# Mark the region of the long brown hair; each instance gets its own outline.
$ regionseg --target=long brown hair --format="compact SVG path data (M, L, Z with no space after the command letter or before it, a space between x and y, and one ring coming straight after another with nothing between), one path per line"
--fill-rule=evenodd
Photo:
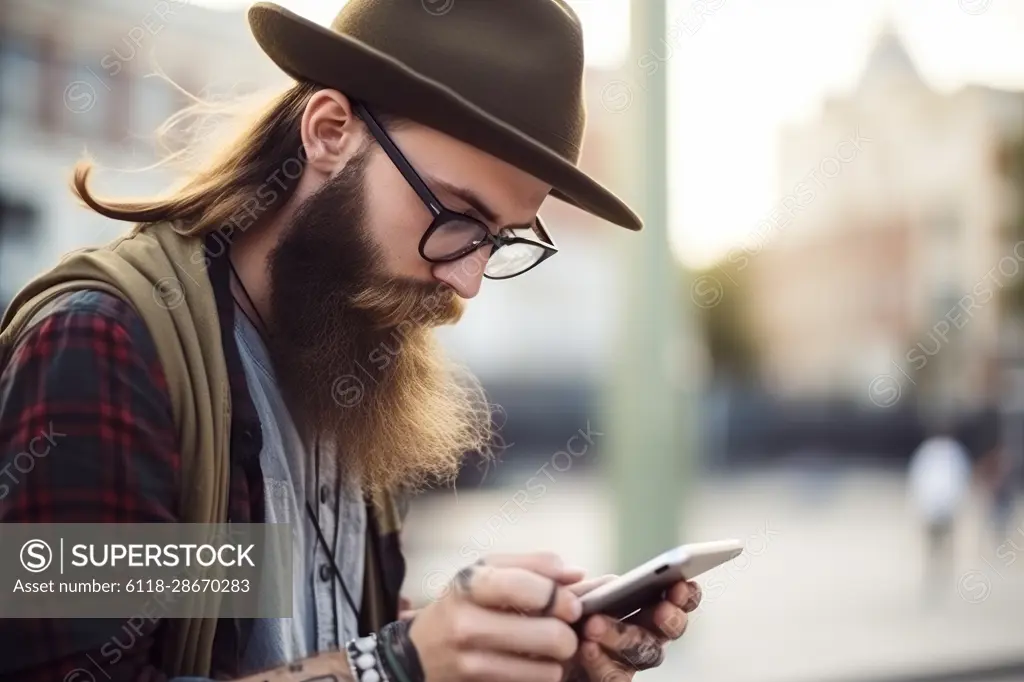
M100 198L88 187L94 164L85 160L79 161L73 170L72 191L87 207L108 218L142 225L161 222L176 222L182 234L195 234L231 226L231 221L241 216L267 213L285 204L293 194L307 158L301 139L300 121L311 96L324 87L313 83L301 81L254 104L247 98L230 103L204 101L185 93L194 103L167 120L156 133L167 156L151 168L176 165L202 156L201 147L210 139L210 124L235 133L213 149L206 160L186 174L183 183L163 197L133 200ZM375 115L383 125L396 126L398 118L375 110ZM170 141L183 132L187 139L177 150Z

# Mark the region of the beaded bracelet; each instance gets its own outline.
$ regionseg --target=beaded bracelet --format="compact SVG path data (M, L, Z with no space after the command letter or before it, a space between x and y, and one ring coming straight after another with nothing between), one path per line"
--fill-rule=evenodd
M370 634L369 636L355 639L348 642L346 648L351 671L355 682L390 682L378 656L378 643L376 634Z

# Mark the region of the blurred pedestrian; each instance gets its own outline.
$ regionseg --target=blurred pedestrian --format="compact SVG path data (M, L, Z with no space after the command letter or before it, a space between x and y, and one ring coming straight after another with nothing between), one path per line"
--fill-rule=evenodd
M969 487L971 475L970 458L966 449L946 428L940 428L922 443L912 455L908 473L908 490L911 500L923 522L926 552L924 557L926 594L930 597L952 576L955 546L954 541L955 520L961 504Z

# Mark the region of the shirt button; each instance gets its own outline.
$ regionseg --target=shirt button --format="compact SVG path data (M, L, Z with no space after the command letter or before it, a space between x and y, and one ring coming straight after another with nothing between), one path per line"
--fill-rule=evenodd
M328 485L323 484L320 489L319 498L321 503L325 503L328 501L330 493Z
M331 573L330 566L326 564L322 564L319 570L319 574L322 581L326 582L330 580Z

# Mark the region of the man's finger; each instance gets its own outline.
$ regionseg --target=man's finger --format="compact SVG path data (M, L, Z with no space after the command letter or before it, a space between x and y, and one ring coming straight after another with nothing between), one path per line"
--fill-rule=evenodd
M457 574L455 580L456 588L471 601L485 608L515 611L525 615L545 615L554 617L570 623L578 619L582 610L579 598L565 587L558 584L549 578L523 568L499 568L485 564L466 567Z
M583 630L585 638L600 645L609 657L630 669L637 670L645 670L660 665L664 659L663 640L650 631L633 624L618 621L607 616L597 615L588 618Z
M688 613L696 609L699 605L702 598L702 592L700 587L695 581L680 581L672 586L666 593L665 598Z
M539 574L564 584L576 583L584 577L585 571L579 567L566 566L563 560L557 554L546 552L527 554L499 554L489 555L483 560L484 564L501 568L522 568Z
M467 628L462 635L463 639L455 643L468 649L498 651L523 656L562 661L567 661L575 654L578 647L578 639L567 624L554 618L523 618L515 614L475 607L471 607L473 628Z

